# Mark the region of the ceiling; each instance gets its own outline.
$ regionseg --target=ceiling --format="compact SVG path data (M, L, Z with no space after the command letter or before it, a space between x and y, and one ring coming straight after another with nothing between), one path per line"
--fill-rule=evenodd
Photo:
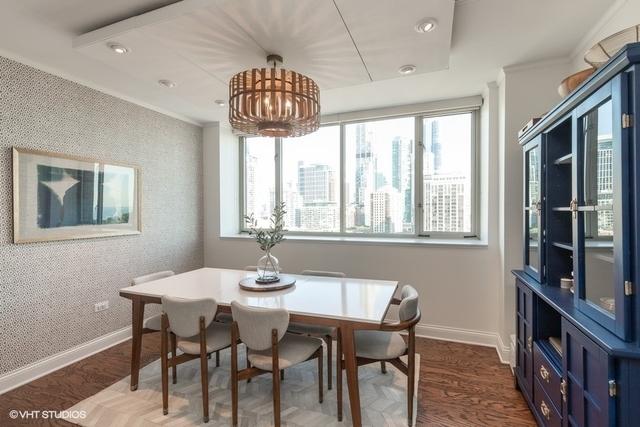
M284 66L312 77L320 86L323 113L342 112L479 94L487 82L495 80L501 66L568 56L615 0L457 0L406 0L384 1L355 0L184 0L179 2L152 0L20 0L0 0L0 53L57 74L164 112L199 123L226 120L227 110L214 104L214 100L228 97L227 82L232 75L245 69L264 66L266 53L279 53L285 58ZM434 32L419 35L412 29L417 21L426 17L435 17L439 23ZM107 47L108 42L120 42L132 51L123 55L116 54ZM417 72L405 77L397 73L398 67L414 63ZM158 85L159 79L169 79L177 84L171 89Z

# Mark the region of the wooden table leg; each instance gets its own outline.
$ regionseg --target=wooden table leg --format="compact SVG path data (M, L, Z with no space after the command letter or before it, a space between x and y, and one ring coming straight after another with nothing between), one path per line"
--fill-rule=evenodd
M140 364L142 337L142 333L144 314L144 307L145 303L139 298L134 297L132 300L132 340L131 363L131 372L130 387L131 391L137 390L138 386Z
M352 424L355 427L362 427L360 399L359 396L358 371L356 356L354 330L349 324L341 326L342 350L344 357L345 368L346 372L350 405L351 410Z

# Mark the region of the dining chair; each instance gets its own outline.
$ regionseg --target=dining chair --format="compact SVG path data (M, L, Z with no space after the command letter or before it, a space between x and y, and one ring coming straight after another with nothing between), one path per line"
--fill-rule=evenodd
M398 305L399 321L392 323L383 323L377 330L358 330L354 332L357 366L365 365L381 361L385 361L390 363L407 376L407 407L408 425L412 426L413 416L413 400L415 384L415 325L419 322L421 315L418 306L418 293L412 286L406 285L402 288L400 299L393 299L391 304ZM338 329L337 352L338 356L337 365L338 420L342 421L342 371L345 365L342 356L342 339L340 330ZM407 338L406 342L400 334L399 331L407 331ZM407 355L408 363L404 363L400 358Z
M213 321L217 308L217 302L212 299L187 299L163 296L162 301L161 367L162 375L163 414L168 415L168 367L175 367L180 364L199 358L200 362L203 412L203 422L207 423L209 419L209 398L208 355L229 347L231 343L230 325ZM173 353L171 358L167 358L167 334L170 330L172 335L176 336L177 348L183 352L180 356Z
M309 360L318 358L319 403L323 402L323 356L322 341L316 338L286 333L289 322L289 312L284 309L273 309L251 308L234 301L231 305L233 320L231 334L232 420L234 426L238 426L238 385L240 380L247 380L256 376L268 373L272 373L273 394L274 426L280 426L280 371ZM248 348L247 368L238 371L237 347L239 341L243 342Z
M176 275L172 270L166 270L137 277L132 280L131 286L134 286ZM161 322L162 314L160 313L143 320L143 324L142 335L152 333L159 332L161 329ZM170 335L171 343L171 349L172 355L176 355L176 346L175 335ZM173 382L176 383L176 371L173 367L172 376Z
M292 322L289 326L288 332L320 338L325 341L327 348L327 378L328 390L332 390L333 374L332 365L333 339L336 338L336 328L327 326L305 324L296 322ZM346 274L342 272L323 271L315 270L303 270L301 275L340 278L345 278Z

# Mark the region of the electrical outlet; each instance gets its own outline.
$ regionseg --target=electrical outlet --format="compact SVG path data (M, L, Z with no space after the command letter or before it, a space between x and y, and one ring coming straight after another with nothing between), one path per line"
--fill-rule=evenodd
M106 310L109 308L109 302L110 301L106 300L94 304L94 312L98 312Z

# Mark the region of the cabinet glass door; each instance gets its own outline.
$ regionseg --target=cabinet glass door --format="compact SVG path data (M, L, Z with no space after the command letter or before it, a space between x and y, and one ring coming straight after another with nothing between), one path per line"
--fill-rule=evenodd
M629 242L624 232L628 225L626 211L629 200L623 200L621 189L623 180L628 178L628 167L625 163L629 158L621 137L621 123L620 80L618 78L597 92L577 110L577 147L578 159L575 172L577 176L574 196L574 236L577 243L574 258L579 261L576 273L578 286L577 296L580 309L623 338L625 334L625 313L624 282L627 276L624 254L628 252Z
M525 199L524 212L525 234L525 250L524 257L525 271L531 275L541 283L543 279L542 252L543 233L541 212L542 210L542 162L540 136L526 145L524 153L525 159Z

